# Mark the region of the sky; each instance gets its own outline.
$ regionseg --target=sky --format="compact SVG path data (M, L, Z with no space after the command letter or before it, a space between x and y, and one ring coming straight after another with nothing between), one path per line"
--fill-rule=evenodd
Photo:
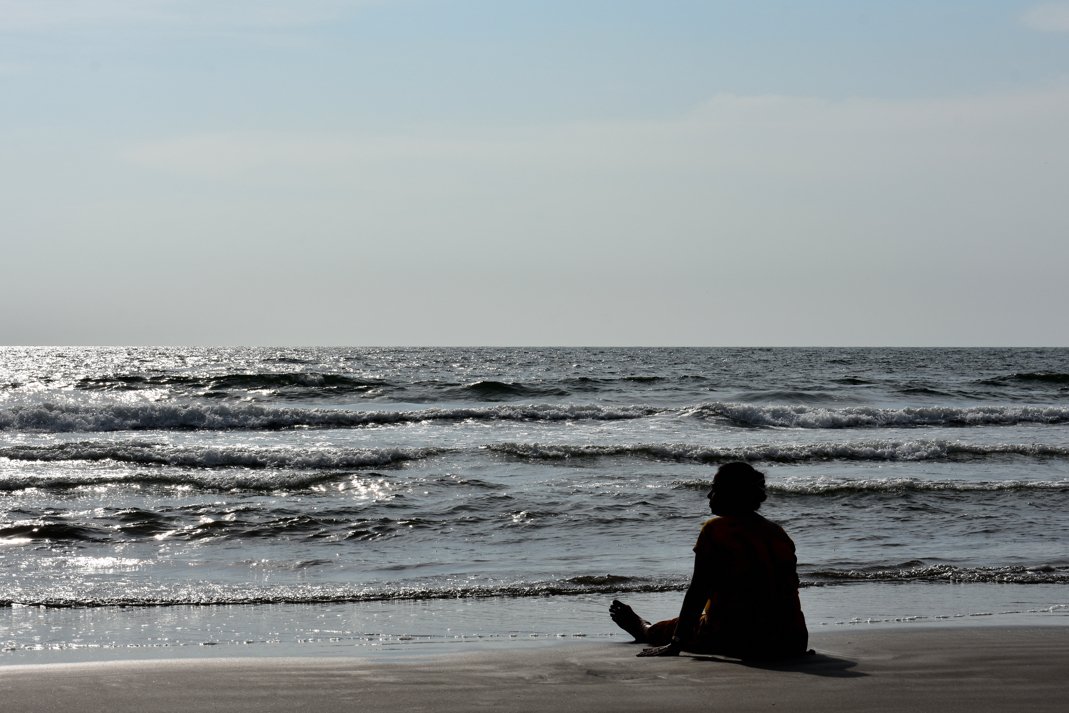
M1069 3L996 0L75 0L0 0L0 344L924 346L1069 346Z

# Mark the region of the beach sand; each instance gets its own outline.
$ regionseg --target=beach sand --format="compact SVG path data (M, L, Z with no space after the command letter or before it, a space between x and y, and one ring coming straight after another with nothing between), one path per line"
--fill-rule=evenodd
M388 662L367 658L236 658L0 666L0 690L6 712L75 711L86 713L225 711L229 713L291 711L575 711L609 712L628 711L938 711L942 713L996 711L1064 711L1069 693L1069 626L915 628L820 632L810 638L818 654L780 665L750 665L731 660L687 656L657 659L635 658L639 646L621 643L575 644L461 653Z

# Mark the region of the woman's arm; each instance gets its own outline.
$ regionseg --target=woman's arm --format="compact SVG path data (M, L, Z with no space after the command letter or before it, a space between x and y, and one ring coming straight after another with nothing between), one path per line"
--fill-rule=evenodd
M682 604L675 632L671 642L664 646L643 649L638 655L642 657L657 656L675 656L679 654L697 629L699 620L708 600L712 585L709 566L699 562L699 556L696 555L692 577Z

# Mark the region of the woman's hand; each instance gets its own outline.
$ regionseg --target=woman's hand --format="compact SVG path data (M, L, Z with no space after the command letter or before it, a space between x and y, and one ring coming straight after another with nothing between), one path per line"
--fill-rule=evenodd
M678 656L682 649L681 645L675 642L671 642L665 646L646 648L636 655L642 657L665 656Z

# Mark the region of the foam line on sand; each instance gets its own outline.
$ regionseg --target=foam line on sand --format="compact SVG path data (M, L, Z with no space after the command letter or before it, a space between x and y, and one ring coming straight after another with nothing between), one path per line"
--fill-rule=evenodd
M41 711L189 713L208 710L232 713L312 711L526 711L537 712L704 711L936 711L943 713L1021 710L1033 712L1064 711L1069 689L1069 627L918 628L817 633L810 640L817 654L795 662L761 666L728 660L694 657L638 659L636 646L621 643L581 644L475 652L382 663L370 658L238 658L0 666L0 685L5 709L22 713Z

